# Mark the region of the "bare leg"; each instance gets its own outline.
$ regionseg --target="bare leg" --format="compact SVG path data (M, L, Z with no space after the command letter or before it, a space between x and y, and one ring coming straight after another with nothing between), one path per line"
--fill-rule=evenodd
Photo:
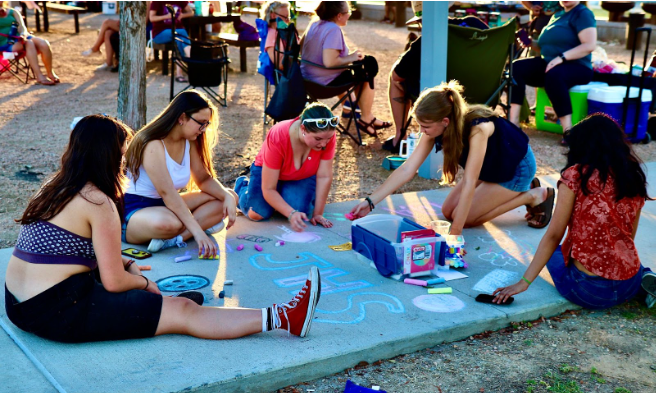
M559 120L562 126L563 131L565 132L569 131L572 127L572 114L568 114L559 118Z
M404 79L397 75L393 68L390 73L389 84L389 100L391 112L395 127L396 134L395 135L395 142L401 141L403 128L407 119L406 118L409 108L409 104L405 97L405 91L402 83Z
M532 207L541 204L547 197L547 187L538 187L525 192L519 193L519 195L500 205L495 207L494 209L480 216L473 219L470 226L477 226L489 221L505 213L518 207L527 205Z
M41 71L39 64L38 57L38 53L35 44L32 40L26 40L24 44L16 44L11 48L14 50L20 50L24 48L26 52L26 56L29 64L33 71L37 80L42 83L50 81L46 77Z
M521 110L521 105L519 104L513 104L512 102L509 112L509 120L513 123L518 126L520 125L520 121L519 121Z
M178 77L182 77L182 70L177 64L176 69L176 76ZM185 48L184 46L184 52L186 57L190 57L190 46L186 46Z
M41 54L41 58L47 73L49 79L50 79L54 82L58 83L59 79L57 75L53 72L52 67L52 53L51 48L49 42L45 40L38 37L33 37L28 41L33 41L37 52Z
M101 45L105 42L105 36L107 31L114 31L119 32L120 28L119 20L107 19L102 24L99 34L95 43L91 48L92 52L99 52ZM106 51L108 47L106 43Z
M115 31L107 30L105 33L104 41L106 50L105 49L106 54L106 58L105 63L109 66L107 67L112 67L114 63L114 51L112 47L111 41L111 37L114 32Z
M262 311L258 309L232 308L200 307L189 299L181 298L164 297L160 319L155 335L170 334L185 334L200 338L217 339L231 339L262 332Z

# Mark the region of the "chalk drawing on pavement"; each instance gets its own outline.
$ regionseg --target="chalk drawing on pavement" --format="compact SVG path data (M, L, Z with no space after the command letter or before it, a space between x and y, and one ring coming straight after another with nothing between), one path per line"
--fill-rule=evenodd
M413 304L420 309L427 311L441 313L447 313L459 311L465 307L465 303L456 297L451 295L421 295L413 299Z

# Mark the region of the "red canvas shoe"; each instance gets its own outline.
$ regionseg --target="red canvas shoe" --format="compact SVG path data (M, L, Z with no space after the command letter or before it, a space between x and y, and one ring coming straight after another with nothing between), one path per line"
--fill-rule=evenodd
M289 303L274 304L272 308L274 315L273 320L276 328L287 330L291 334L298 335L301 337L305 337L309 331L314 314L316 306L320 297L321 290L320 283L321 282L319 269L315 266L312 266L305 284L296 296Z

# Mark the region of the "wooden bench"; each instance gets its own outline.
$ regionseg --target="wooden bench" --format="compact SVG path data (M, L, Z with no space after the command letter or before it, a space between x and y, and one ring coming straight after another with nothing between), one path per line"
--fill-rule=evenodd
M225 42L229 45L237 47L240 49L240 72L247 72L247 48L256 47L260 47L260 40L248 41L244 41L238 40L238 34L224 33L214 34L209 37L215 40L221 40Z
M153 43L154 55L154 59L158 60L159 56L159 52L162 52L162 75L168 75L169 61L169 52L173 50L172 43L158 44Z
M260 12L259 8L253 7L245 7L241 9L241 14L254 15L258 17L260 16Z
M55 3L47 2L44 8L44 27L45 31L48 31L48 11L50 11L72 15L74 16L75 28L75 32L79 34L79 19L78 17L79 13L85 13L87 10L84 8Z

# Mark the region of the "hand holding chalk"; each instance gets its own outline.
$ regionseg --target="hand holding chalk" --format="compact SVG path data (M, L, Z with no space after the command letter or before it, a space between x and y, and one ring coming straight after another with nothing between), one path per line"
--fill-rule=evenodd
M352 213L350 212L344 215L348 220L352 221L358 218Z

